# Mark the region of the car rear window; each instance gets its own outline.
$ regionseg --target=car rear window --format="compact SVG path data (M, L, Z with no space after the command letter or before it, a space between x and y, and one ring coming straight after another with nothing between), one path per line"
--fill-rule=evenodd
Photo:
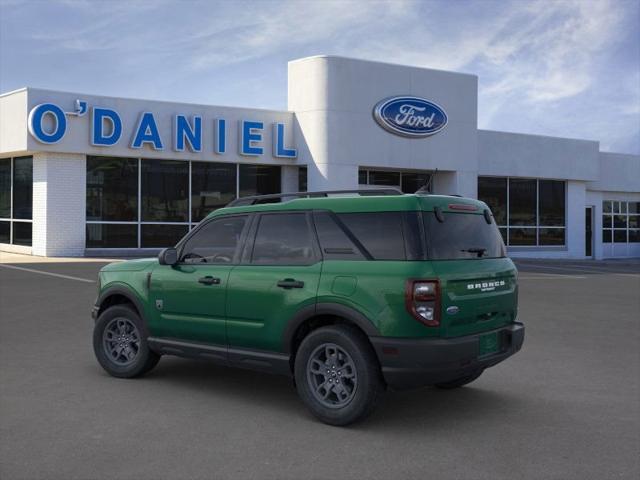
M432 260L444 260L490 258L497 258L506 256L506 250L498 229L493 220L488 224L484 215L465 213L442 213L442 222L438 220L433 212L423 212L428 258Z

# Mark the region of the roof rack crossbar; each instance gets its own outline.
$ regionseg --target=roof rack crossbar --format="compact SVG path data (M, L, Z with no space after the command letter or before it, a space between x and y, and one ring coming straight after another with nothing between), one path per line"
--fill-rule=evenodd
M364 189L342 190L315 191L303 192L287 192L275 194L241 197L229 202L225 207L244 206L254 205L260 203L269 203L264 200L275 200L285 198L291 199L300 198L327 197L331 195L347 194L351 193L369 195L403 195L404 193L398 189L392 188L384 188L382 189Z

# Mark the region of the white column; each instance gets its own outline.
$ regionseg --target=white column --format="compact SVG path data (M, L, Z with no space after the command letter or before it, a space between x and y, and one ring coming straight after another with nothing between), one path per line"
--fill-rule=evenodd
M435 175L433 183L433 193L445 195L461 195L464 197L477 198L477 172L473 171L438 171Z
M336 190L354 190L358 189L358 165L347 165L332 163L311 163L308 167L308 191Z
M85 247L86 189L86 158L83 154L47 153L34 153L33 163L33 254L43 256L83 256Z
M290 192L296 192L299 190L298 185L298 166L283 165L281 168L281 193Z
M567 181L566 214L566 240L568 257L573 258L585 258L585 216L586 194L586 187L585 182L579 181Z

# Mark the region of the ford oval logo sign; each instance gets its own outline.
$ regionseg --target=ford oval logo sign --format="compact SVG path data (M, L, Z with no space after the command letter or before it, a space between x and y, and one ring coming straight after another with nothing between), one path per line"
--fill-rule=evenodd
M392 133L403 136L417 138L430 136L440 131L446 126L448 119L444 110L434 103L417 97L405 96L398 96L383 100L374 107L374 118L381 127Z

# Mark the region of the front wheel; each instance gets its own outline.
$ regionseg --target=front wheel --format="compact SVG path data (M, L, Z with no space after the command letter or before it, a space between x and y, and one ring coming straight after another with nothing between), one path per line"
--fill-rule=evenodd
M160 356L149 349L142 319L132 308L126 305L114 305L101 313L96 322L93 335L93 344L95 356L100 364L110 375L121 378L131 378L143 375L152 369L158 363Z
M302 400L312 413L322 421L330 425L343 426L363 419L374 410L384 390L381 374L375 354L362 333L352 327L344 325L334 325L313 330L302 342L295 358L295 378L298 392Z

